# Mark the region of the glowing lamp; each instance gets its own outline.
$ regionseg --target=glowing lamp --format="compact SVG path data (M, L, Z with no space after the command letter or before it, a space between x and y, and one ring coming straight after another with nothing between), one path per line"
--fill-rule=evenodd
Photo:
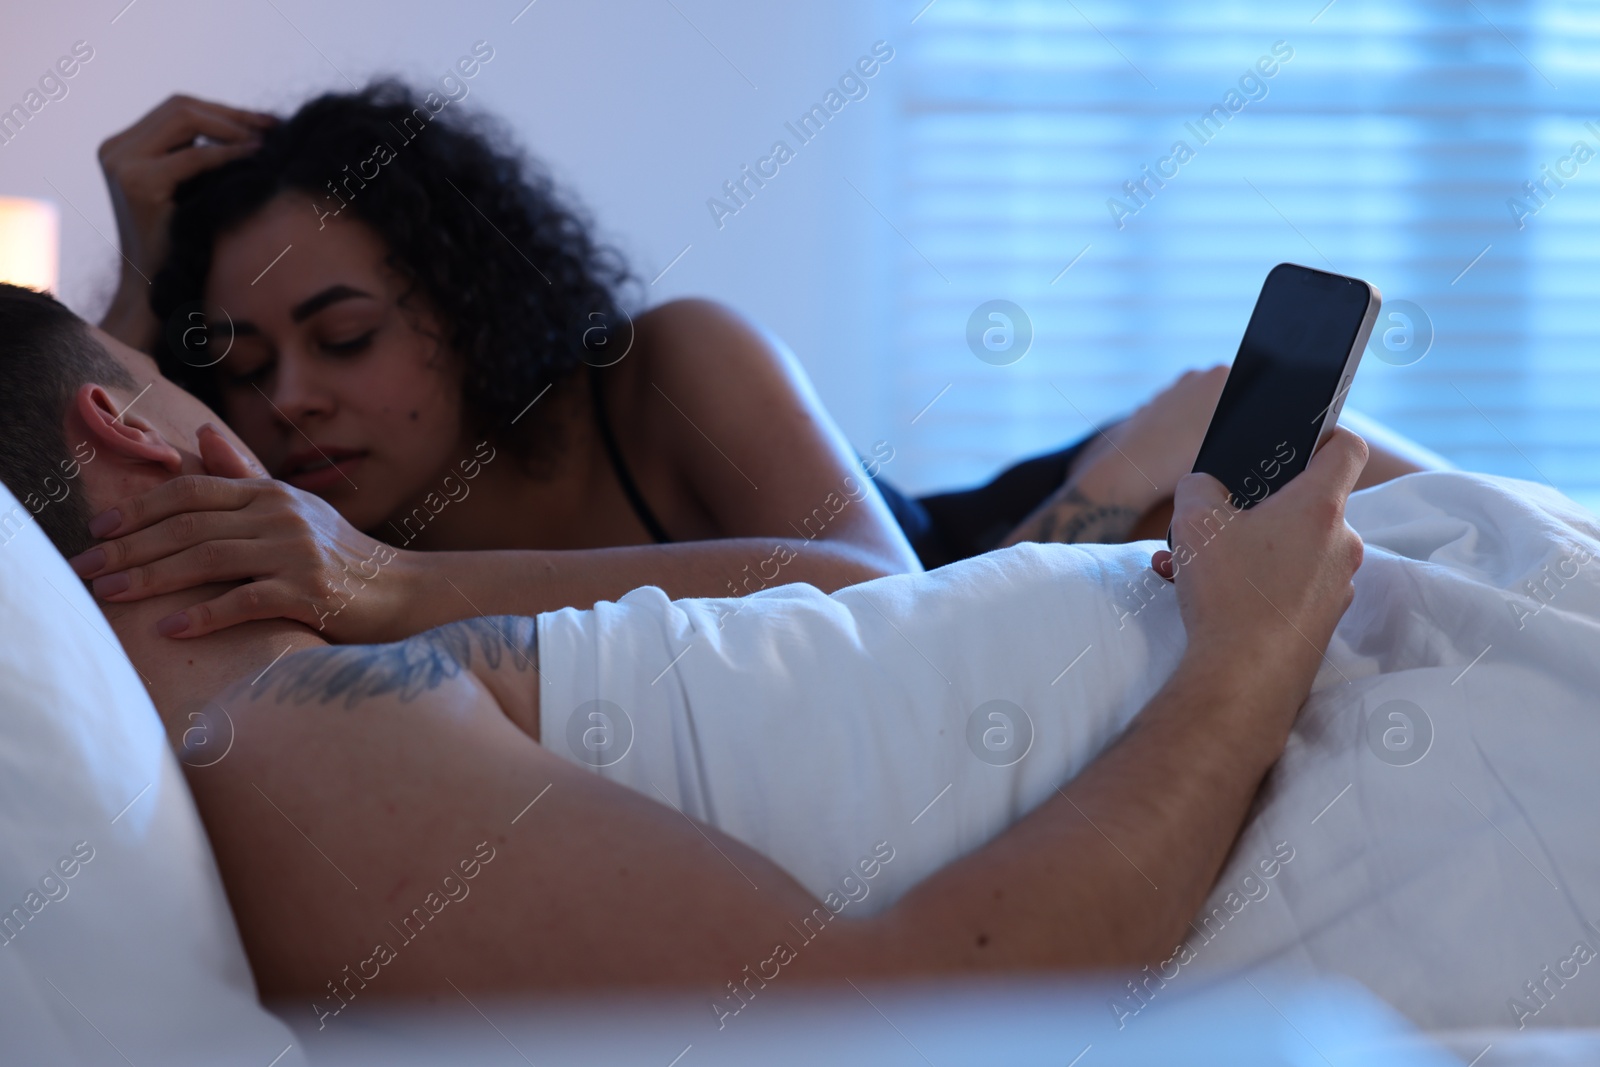
M56 207L50 202L24 198L0 197L0 281L54 292L58 283L59 255L59 217Z

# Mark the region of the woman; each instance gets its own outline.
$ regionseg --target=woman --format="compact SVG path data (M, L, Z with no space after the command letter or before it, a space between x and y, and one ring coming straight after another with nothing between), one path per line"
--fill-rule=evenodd
M212 580L256 580L161 624L169 636L197 636L252 618L292 616L344 641L390 640L465 616L586 606L650 583L675 596L736 595L791 580L830 589L1026 539L1111 540L1160 535L1173 487L1190 466L1226 371L1190 372L1109 433L1015 468L982 490L912 502L871 481L894 452L882 441L863 462L852 453L782 343L719 304L681 299L630 316L631 277L615 253L598 246L543 173L497 147L509 138L485 120L442 114L395 82L311 100L288 120L176 97L101 148L131 270L104 326L158 356L165 372L212 404L267 466L254 472L215 436L205 448L222 476L107 512L92 532L111 541L73 561L106 600L135 599ZM273 516L270 537L239 537L261 512Z

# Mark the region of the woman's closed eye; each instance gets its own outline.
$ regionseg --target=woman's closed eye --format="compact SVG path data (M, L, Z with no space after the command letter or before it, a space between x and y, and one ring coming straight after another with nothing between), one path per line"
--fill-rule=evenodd
M277 369L278 359L276 355L264 355L250 349L267 347L241 345L239 350L221 364L225 385L242 387L263 386ZM336 336L316 342L317 347L323 354L337 359L351 357L367 351L373 343L379 328L373 327L354 335Z
M267 358L247 368L241 366L242 360L225 361L223 375L225 385L244 387L261 384L267 381L276 368L277 359Z
M366 350L371 344L378 330L374 328L348 339L336 341L324 341L320 344L324 351L337 355L350 355Z

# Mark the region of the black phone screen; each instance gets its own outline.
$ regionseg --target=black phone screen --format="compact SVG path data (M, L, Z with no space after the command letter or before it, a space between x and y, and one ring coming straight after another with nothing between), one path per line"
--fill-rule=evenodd
M1237 506L1252 507L1306 467L1329 408L1349 382L1340 380L1368 308L1370 288L1356 279L1282 263L1268 273L1193 469L1213 475L1232 492Z

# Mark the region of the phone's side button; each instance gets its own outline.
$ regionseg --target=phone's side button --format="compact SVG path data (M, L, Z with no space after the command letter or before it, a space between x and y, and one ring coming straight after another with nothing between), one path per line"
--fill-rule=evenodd
M1332 421L1336 421L1340 415L1353 378L1353 372L1347 372L1341 380L1337 389L1336 395L1331 414Z

